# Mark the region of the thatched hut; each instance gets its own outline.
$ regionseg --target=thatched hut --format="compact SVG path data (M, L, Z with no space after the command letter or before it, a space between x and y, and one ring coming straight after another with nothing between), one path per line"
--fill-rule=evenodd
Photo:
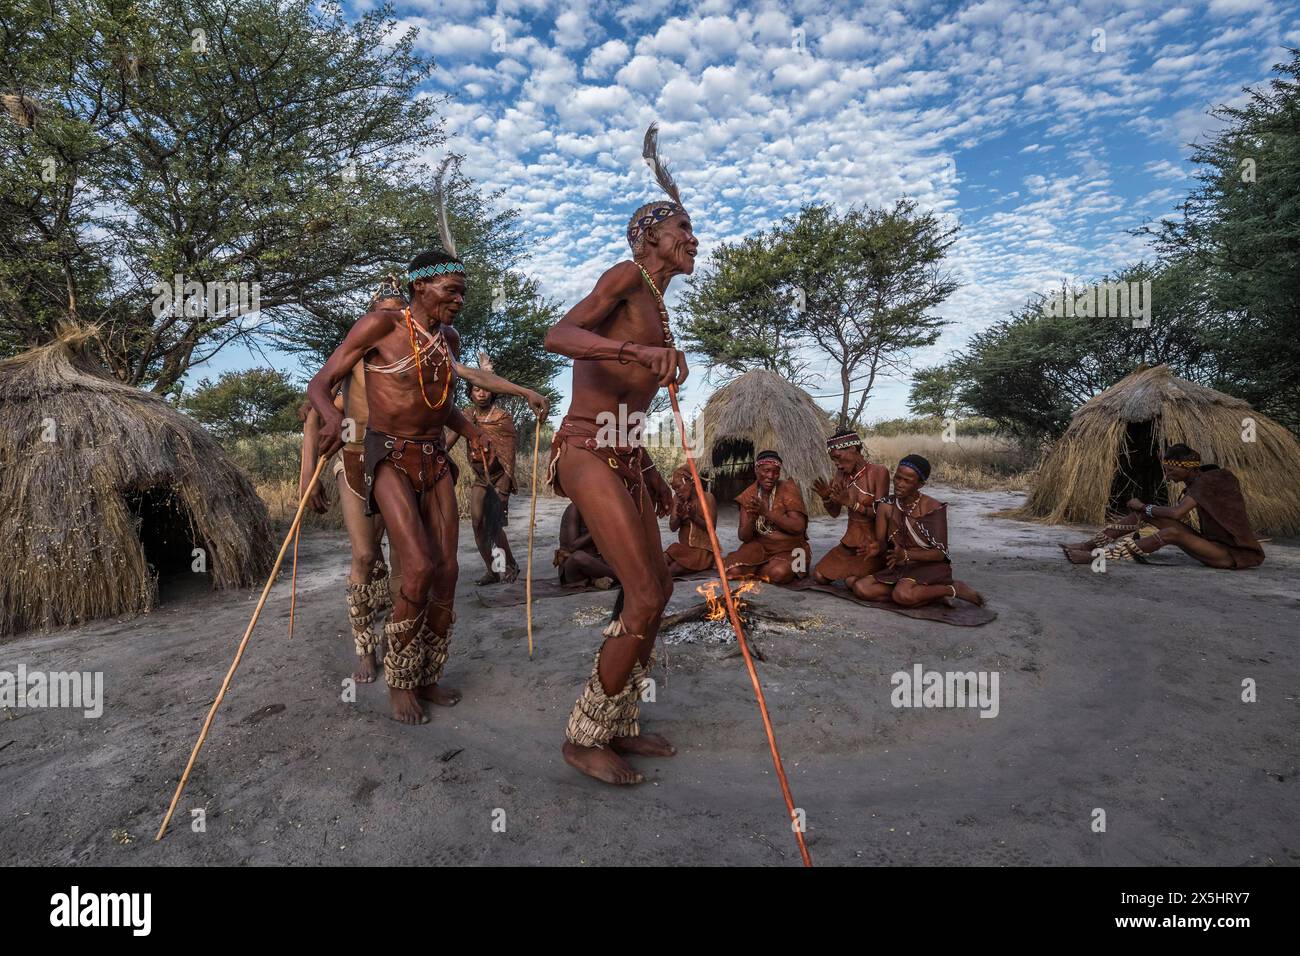
M712 491L720 502L731 501L754 480L754 456L769 447L783 456L783 476L797 480L812 515L823 513L818 496L811 489L815 478L829 478L832 472L824 441L832 431L829 418L808 394L773 371L758 370L743 374L713 394L703 408L696 422L699 461L712 473Z
M267 511L251 484L204 429L157 396L109 378L86 349L94 332L68 328L56 341L0 363L0 634L80 622L90 618L146 612L157 603L159 578L182 572L192 576L198 562L216 589L247 586L263 581L273 559Z
M1300 445L1287 429L1257 412L1244 401L1178 377L1163 365L1141 368L1081 406L1041 466L1033 492L1023 506L1009 515L1052 523L1100 524L1109 513L1123 513L1125 501L1133 497L1149 502L1168 503L1181 497L1182 485L1165 483L1160 465L1163 448L1183 441L1200 451L1204 461L1232 470L1240 479L1254 530L1261 534L1286 535L1300 534Z

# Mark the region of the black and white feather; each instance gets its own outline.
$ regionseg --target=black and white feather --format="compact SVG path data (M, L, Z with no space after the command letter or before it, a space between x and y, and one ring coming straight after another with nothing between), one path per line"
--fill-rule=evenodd
M441 164L436 175L435 192L438 220L438 229L443 250L452 257L458 258L457 248L451 230L446 206L444 181L447 170L453 161L453 157L449 156Z
M657 182L671 200L679 206L684 206L679 190L665 162L658 156L658 123L651 123L646 132L643 145L643 158L654 174Z

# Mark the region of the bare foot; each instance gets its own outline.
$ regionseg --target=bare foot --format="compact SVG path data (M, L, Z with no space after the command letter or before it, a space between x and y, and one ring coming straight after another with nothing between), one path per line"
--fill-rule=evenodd
M391 717L396 721L408 724L423 724L428 722L416 694L410 690L400 689L389 687Z
M618 753L650 757L666 757L676 755L676 750L662 735L654 734L643 734L635 737L613 737L610 742L610 747Z
M614 586L614 579L608 576L599 577L590 580L590 584L597 589L604 590L608 590Z
M562 750L566 763L583 773L601 781L616 785L631 785L643 782L644 777L610 749L593 747L583 747L566 741Z
M504 583L513 583L518 579L519 573L519 569L517 565L508 565L505 570L503 576Z
M482 586L497 583L501 580L499 575L495 571L489 570L477 581L478 586Z
M428 701L440 706L453 706L461 700L462 696L459 691L451 688L443 688L438 683L417 687L416 693L420 699Z
M357 656L357 665L352 678L358 683L371 683L375 681L377 674L377 668L374 653L370 653Z
M979 592L963 582L957 581L953 585L956 591L956 596L977 606L983 607L985 600Z
M1064 551L1066 558L1073 564L1079 565L1090 564L1092 560L1092 555L1090 550L1073 549L1065 548Z

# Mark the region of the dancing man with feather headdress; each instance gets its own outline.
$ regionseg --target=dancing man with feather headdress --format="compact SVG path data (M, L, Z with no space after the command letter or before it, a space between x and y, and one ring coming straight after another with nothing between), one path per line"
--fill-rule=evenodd
M439 169L436 192L442 249L422 253L412 261L406 275L410 306L402 310L374 310L360 318L308 387L308 396L322 421L317 450L327 457L342 447L342 415L333 402L333 391L359 360L364 362L369 419L364 445L364 474L367 491L367 513L380 512L403 570L401 585L393 597L393 613L384 628L387 647L383 662L393 719L408 724L427 723L422 701L451 706L461 698L458 692L439 686L454 621L453 600L458 571L457 554L459 523L454 487L457 473L444 444L444 426L469 440L471 454L491 457L491 440L454 405L453 388L457 376L493 392L522 396L540 417L549 412L545 397L489 372L459 363L460 340L452 322L465 303L466 271L451 234L441 185L450 159Z
M668 198L645 204L634 213L626 229L633 260L618 263L600 277L593 290L551 328L546 339L546 350L573 358L572 403L553 440L547 478L556 492L573 500L588 527L597 548L623 585L623 610L608 628L591 674L568 720L563 748L564 760L583 773L613 785L640 783L644 777L626 762L625 756L670 756L676 751L662 736L640 733L638 703L642 681L648 676L657 629L674 584L663 555L658 520L671 510L672 491L649 459L638 433L620 434L610 441L611 424L640 420L660 387L685 382L688 372L684 354L676 348L662 296L673 276L693 273L698 244L675 182L657 154L657 126L649 126L642 153Z

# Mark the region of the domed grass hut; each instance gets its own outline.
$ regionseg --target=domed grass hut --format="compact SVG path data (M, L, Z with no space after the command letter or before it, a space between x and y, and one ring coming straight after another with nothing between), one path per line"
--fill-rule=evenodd
M1242 400L1175 376L1166 366L1143 367L1082 405L1041 466L1033 492L1024 505L1007 516L1054 523L1101 524L1109 513L1122 513L1129 498L1164 504L1179 500L1183 485L1165 483L1161 468L1162 450L1181 441L1199 450L1204 462L1229 469L1239 477L1254 530L1260 534L1285 536L1300 533L1300 444L1287 429L1257 412Z
M815 478L830 478L832 471L824 440L832 431L829 417L808 394L773 371L757 370L745 373L715 392L704 406L696 422L699 461L712 475L711 489L720 503L731 501L755 480L754 456L764 449L775 449L783 458L782 476L797 480L811 515L825 512L812 488Z
M142 613L157 605L159 576L203 573L215 588L233 588L262 583L274 559L267 510L249 481L203 428L157 396L109 378L87 350L94 331L67 328L56 341L0 363L0 635L75 623L93 618ZM200 558L207 570L195 572Z

